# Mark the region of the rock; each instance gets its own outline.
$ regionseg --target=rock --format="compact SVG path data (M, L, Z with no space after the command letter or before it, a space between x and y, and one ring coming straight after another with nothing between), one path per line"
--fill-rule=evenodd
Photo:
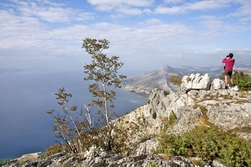
M233 87L230 87L230 89L236 92L240 90L239 89L237 85Z
M158 145L158 140L156 138L152 138L148 140L147 140L144 142L142 142L135 144L135 146L130 154L131 155L137 156L145 154L151 154L152 152L152 150L156 149Z
M182 79L181 87L181 91L186 92L190 91L191 90L209 90L210 86L210 78L208 74L207 73L203 75L202 75L198 73L195 75L196 74L192 74L189 76L184 76Z
M55 159L49 163L45 163L49 160L42 160L34 162L28 162L21 167L42 167L69 166L86 166L90 167L95 166L101 166L112 167L116 166L123 167L128 167L132 166L137 167L151 167L154 165L163 167L176 166L184 167L191 166L192 164L189 160L183 157L177 156L172 157L168 159L168 160L159 155L147 154L143 154L136 156L123 156L115 154L116 155L112 155L104 157L100 157L98 156L92 159L88 158L89 159L84 159L77 155L63 155L57 159ZM48 159L52 159L54 158L48 157Z
M221 89L225 89L225 82L222 80L218 78L217 78L213 80L211 84L211 89L216 90Z
M16 160L20 161L25 161L37 159L39 156L40 152L36 153L34 153L26 154L22 155L21 157Z

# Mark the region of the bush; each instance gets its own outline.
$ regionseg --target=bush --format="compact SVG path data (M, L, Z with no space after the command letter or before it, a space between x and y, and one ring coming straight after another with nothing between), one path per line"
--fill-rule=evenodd
M235 71L234 76L233 74L234 80L234 81L238 86L240 90L246 90L244 91L248 90L251 90L251 76L250 76L247 74L245 74L242 72Z
M39 156L42 158L47 158L47 157L57 153L60 153L65 152L65 146L61 144L54 144L52 145L45 149L47 150Z
M218 160L228 165L233 166L247 166L251 165L251 142L243 139L238 138L234 133L226 132L216 127L207 128L209 127L200 126L189 132L184 133L183 136L165 135L160 138L160 142L159 146L156 151L158 153L162 153L166 154L170 156L176 155L185 156L189 157L194 156L202 158L207 164L212 164L213 160Z

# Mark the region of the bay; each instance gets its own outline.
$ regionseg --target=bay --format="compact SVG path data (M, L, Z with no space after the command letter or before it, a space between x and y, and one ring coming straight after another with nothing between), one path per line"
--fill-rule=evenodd
M57 93L58 89L64 87L67 93L71 93L73 96L70 103L76 105L80 108L85 104L89 103L92 97L88 91L88 83L83 80L84 74L78 71L58 72L21 71L7 72L9 71L0 73L0 159L15 158L28 153L44 151L46 148L54 143L58 140L52 132L53 124L53 119L46 112L52 108L59 112L59 107L57 104L55 93ZM147 99L141 97L129 92L119 89L117 92L117 97L115 101L115 110L118 115L121 116L146 103Z

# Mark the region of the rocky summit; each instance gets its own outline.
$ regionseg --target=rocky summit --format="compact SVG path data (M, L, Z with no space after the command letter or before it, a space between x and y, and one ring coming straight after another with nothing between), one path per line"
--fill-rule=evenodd
M138 167L147 167L158 166L162 167L175 166L185 167L190 166L196 166L192 163L192 159L179 156L169 157L159 154L154 154L153 150L157 148L159 142L157 138L162 133L180 135L201 125L210 127L215 126L220 127L225 130L242 129L251 129L251 91L244 92L233 89L222 89L218 84L223 83L218 80L211 82L207 75L198 75L186 76L182 79L183 91L171 92L160 89L153 89L146 104L115 120L116 126L126 126L127 130L130 135L128 139L128 144L130 144L131 148L127 155L111 155L94 147L84 154L78 155L65 154L61 153L53 155L45 159L33 159L22 164L23 167L42 166L112 166L116 166L127 167L131 166ZM244 131L239 130L237 134L240 138L247 140L251 140L251 134L250 130ZM214 160L212 166L224 167L224 165ZM8 166L16 166L20 161L16 160ZM213 82L214 86L208 84ZM202 87L199 86L202 82Z

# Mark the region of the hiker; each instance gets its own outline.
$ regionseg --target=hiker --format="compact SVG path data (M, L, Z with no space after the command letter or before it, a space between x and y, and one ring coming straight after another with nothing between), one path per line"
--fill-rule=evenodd
M233 85L234 87L234 81L232 76L234 63L235 63L235 59L233 59L233 53L228 53L230 54L226 56L222 61L222 63L225 63L224 69L225 81L225 89L228 89L228 78L230 79L232 87Z

